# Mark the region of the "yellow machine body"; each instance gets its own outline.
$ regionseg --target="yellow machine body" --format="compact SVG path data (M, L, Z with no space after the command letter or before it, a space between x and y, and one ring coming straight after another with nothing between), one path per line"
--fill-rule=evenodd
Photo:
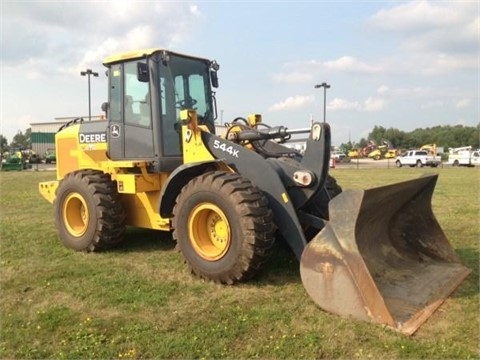
M111 175L111 179L116 181L118 191L126 209L131 209L127 212L126 225L144 228L167 231L171 230L170 219L160 217L158 206L162 192L170 173L148 173L146 169L147 163L140 161L112 161L107 156L107 143L105 139L99 138L88 144L82 144L79 139L79 124L70 126L56 135L57 162L56 172L58 180L39 183L39 192L48 202L53 203L55 199L55 192L61 180L68 174L82 169L97 170ZM213 160L212 156L205 147L200 136L201 127L197 125L191 128L183 127L183 139L193 139L183 144L184 159L185 163ZM197 123L195 112L182 111L182 117L183 121L190 121L194 118L193 124ZM140 173L128 173L127 169L141 169ZM223 167L225 171L229 167Z

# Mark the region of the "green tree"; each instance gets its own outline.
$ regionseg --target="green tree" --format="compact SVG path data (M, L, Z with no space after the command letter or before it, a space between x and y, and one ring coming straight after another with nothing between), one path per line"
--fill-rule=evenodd
M380 146L383 140L387 140L391 142L394 147L398 149L408 149L421 147L422 145L435 143L437 146L442 147L446 150L450 147L472 146L474 148L480 148L480 123L475 127L459 125L451 126L436 126L429 128L419 128L409 132L405 132L394 128L387 129L381 126L375 126L368 136L368 140L373 140ZM367 144L367 139L362 138L357 146L361 148Z
M346 142L348 143L342 143L339 148L340 148L341 152L342 151L346 154L354 148L354 143L353 143L350 141Z
M374 140L378 145L382 145L386 141L390 142L394 148L405 146L403 144L407 143L407 138L406 133L398 129L394 128L390 128L386 129L381 126L375 126L373 130L369 133L368 138L370 140ZM366 140L365 143L366 146Z
M31 128L29 128L25 131L25 135L23 132L19 131L17 133L13 138L13 139L10 145L11 148L24 149L30 149L31 147Z
M9 150L8 146L8 142L7 138L0 134L0 152L2 153Z
M409 134L409 139L414 147L418 147L425 144L434 143L447 149L453 147L471 146L475 148L479 148L479 126L474 127L459 125L452 126L448 125L446 126L437 126L430 128L420 129L416 129Z
M382 141L383 138L384 140L384 137L386 130L384 127L375 125L373 129L369 134L368 136L368 140L373 140L379 145L381 145Z

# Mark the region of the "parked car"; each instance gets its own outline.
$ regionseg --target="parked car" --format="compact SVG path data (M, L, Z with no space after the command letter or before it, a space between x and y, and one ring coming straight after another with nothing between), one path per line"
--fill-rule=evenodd
M436 167L441 164L441 160L440 156L436 156L432 154L425 150L409 150L404 153L396 158L395 163L397 167L402 167L403 165L407 165L411 167L420 167L427 166Z
M338 163L338 161L342 161L347 159L347 155L341 151L338 151L336 150L331 152L331 158L335 159Z
M47 149L47 151L45 153L45 163L48 164L52 163L56 163L56 154L55 149Z
M471 146L466 147L456 148L449 149L448 164L455 166L465 166L469 167L473 166L480 165L480 150L472 150Z

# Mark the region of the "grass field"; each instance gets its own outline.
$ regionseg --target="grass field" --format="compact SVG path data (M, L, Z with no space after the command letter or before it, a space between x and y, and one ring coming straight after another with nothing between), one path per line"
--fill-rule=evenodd
M411 338L377 325L332 315L320 310L307 295L301 283L297 259L284 247L278 245L270 262L261 274L251 282L236 286L223 286L202 281L190 275L175 248L170 234L129 228L126 241L114 250L93 254L77 253L66 249L59 243L54 226L53 207L38 195L37 182L53 179L55 172L20 172L0 173L1 187L1 314L0 359L45 359L214 358L331 358L414 359L479 358L479 267L480 173L478 169L449 168L434 170L402 168L398 169L333 169L332 174L343 188L365 188L414 178L425 172L439 172L440 176L433 198L434 211L448 238L465 265L474 270L457 290Z

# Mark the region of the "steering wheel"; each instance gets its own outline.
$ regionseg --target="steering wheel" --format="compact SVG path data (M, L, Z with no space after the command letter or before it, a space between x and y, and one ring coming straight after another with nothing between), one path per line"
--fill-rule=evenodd
M196 109L192 107L196 104L197 104L197 100L194 99L190 97L185 98L187 99L181 100L176 102L176 105L178 109Z

